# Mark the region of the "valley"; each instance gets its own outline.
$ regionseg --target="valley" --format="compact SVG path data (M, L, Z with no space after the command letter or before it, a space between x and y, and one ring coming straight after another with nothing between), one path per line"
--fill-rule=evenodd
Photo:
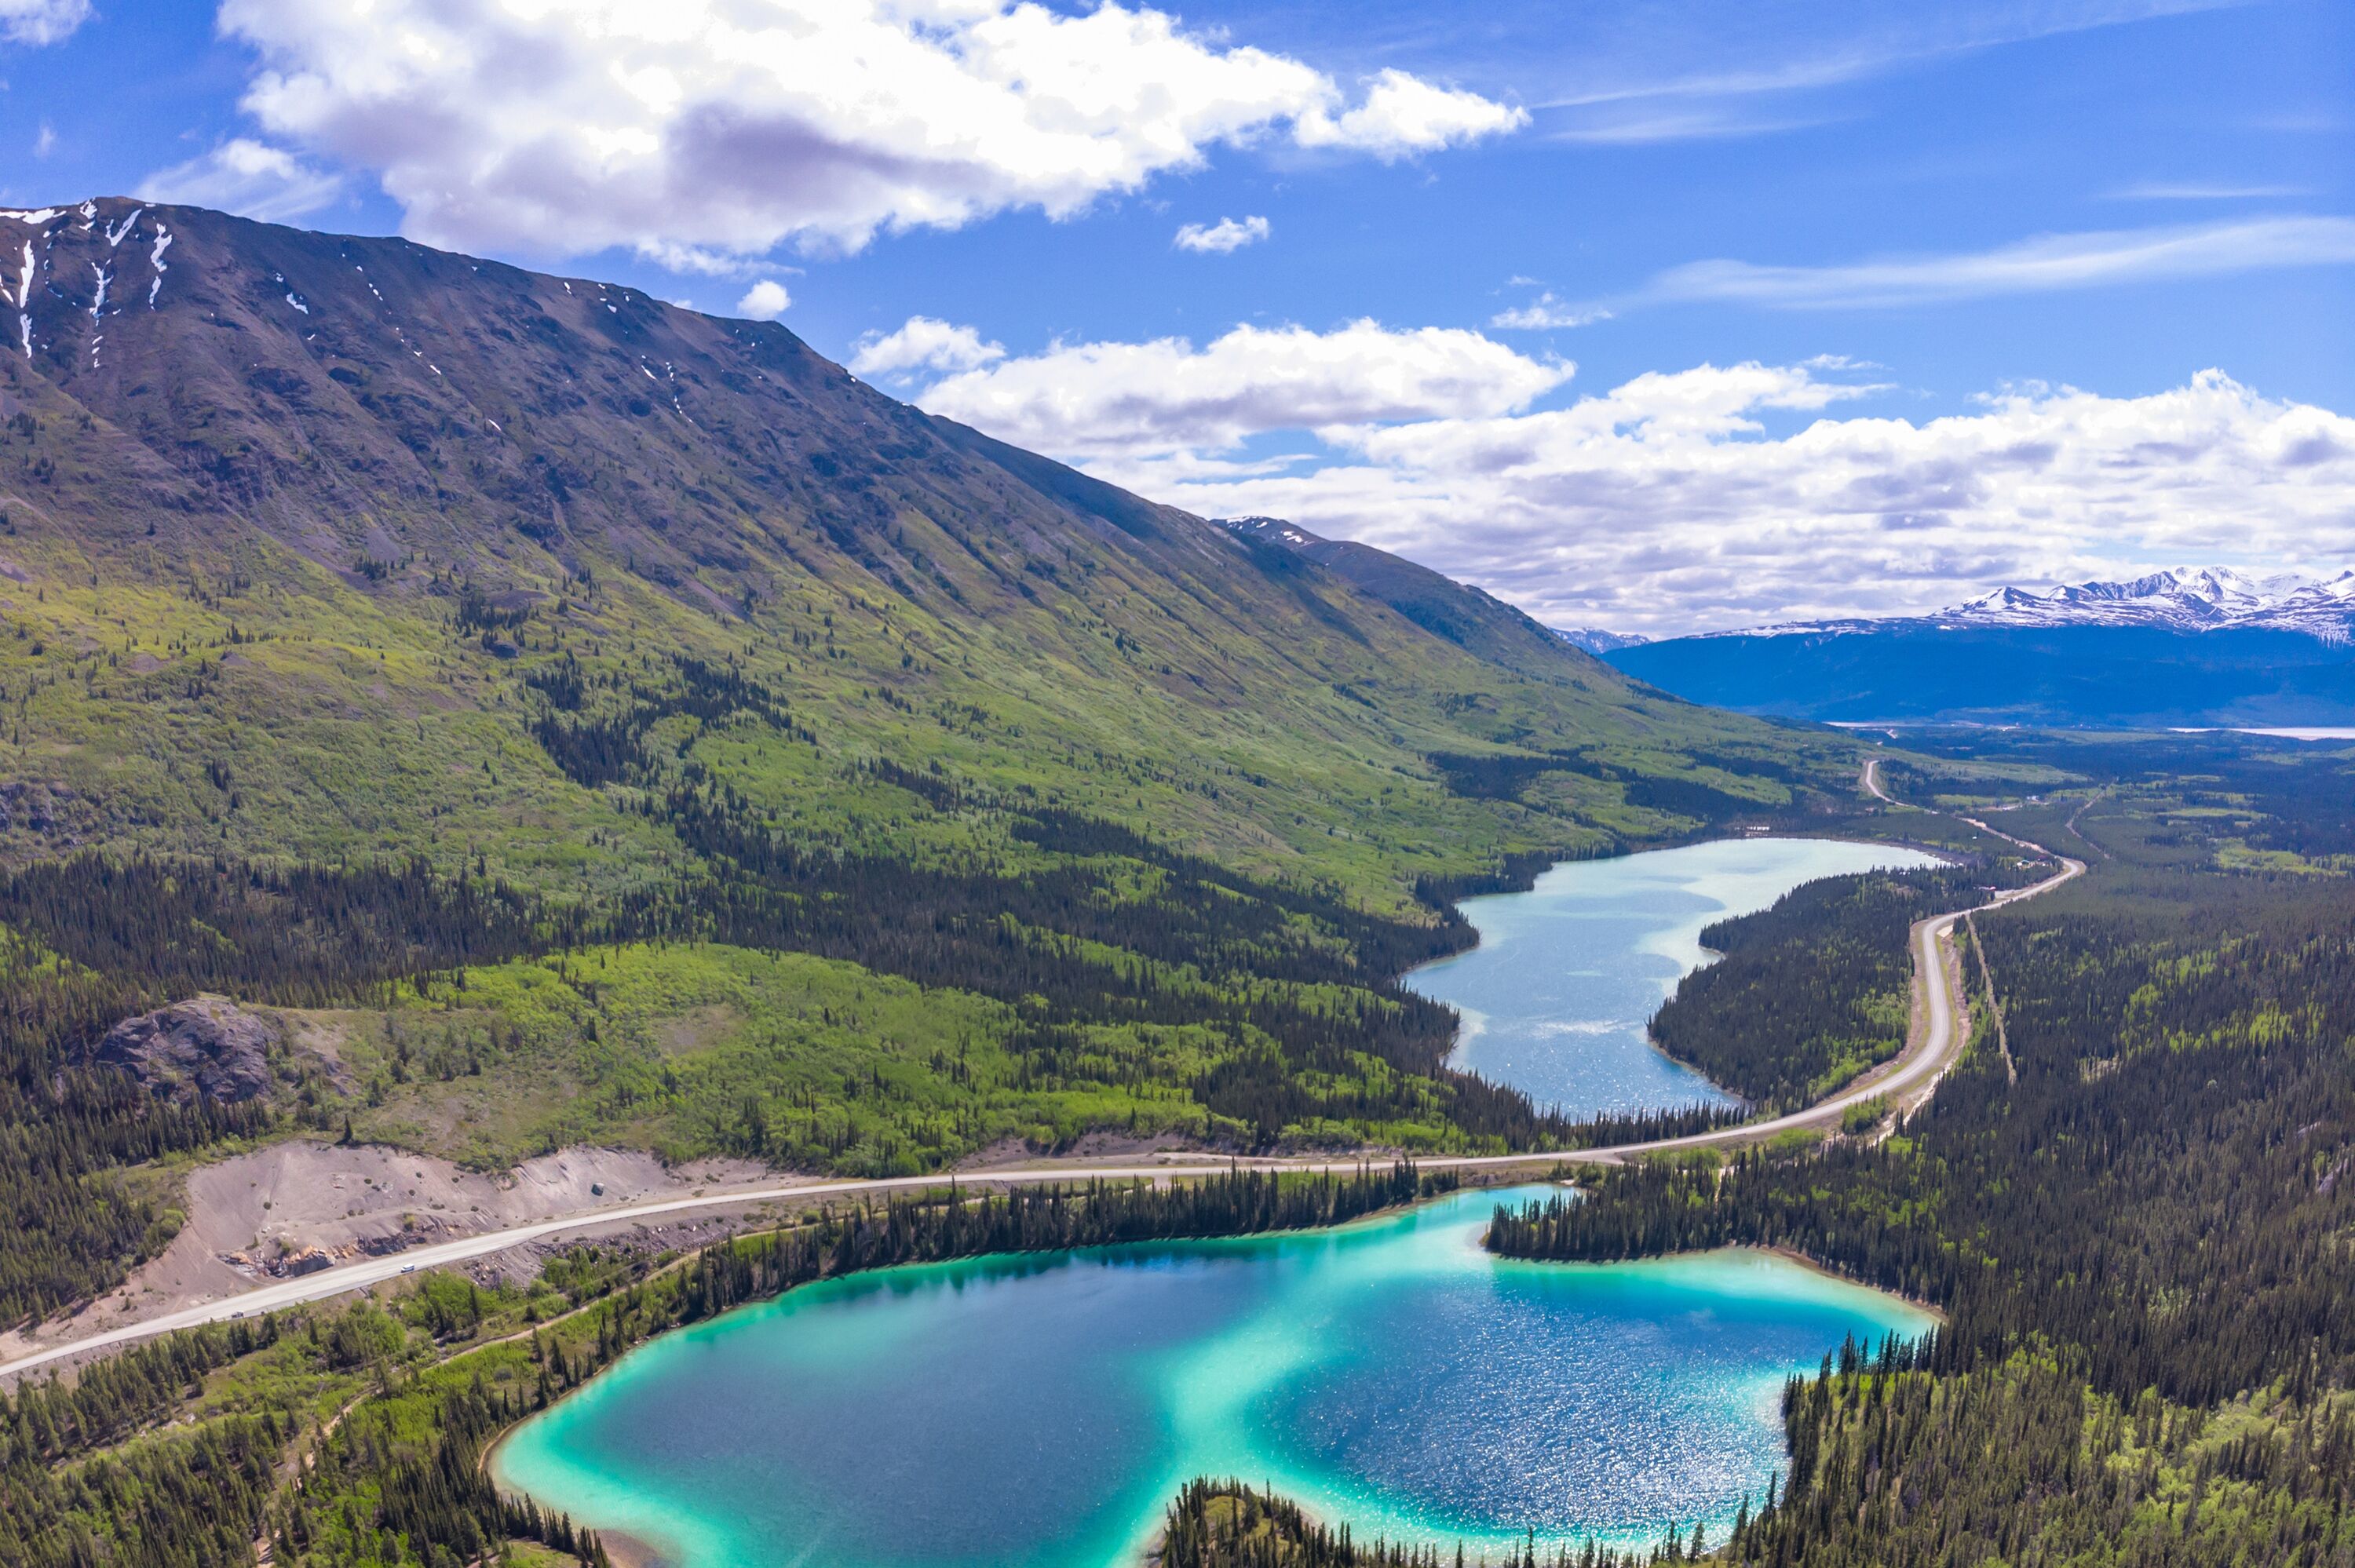
M1398 970L1469 939L1444 899L1568 854L1675 839L1721 821L1802 821L1838 811L1849 747L1648 695L1497 602L1430 576L1369 586L893 403L773 326L703 317L634 293L388 241L315 235L191 209L108 200L5 218L32 259L30 348L0 372L15 487L1 499L0 767L14 782L0 846L5 979L29 1000L5 1028L5 1187L29 1242L0 1265L0 1310L39 1318L100 1294L170 1241L172 1204L120 1171L287 1128L389 1142L486 1171L580 1143L640 1148L669 1161L754 1158L849 1175L921 1174L1005 1143L1059 1148L1094 1132L1246 1151L1284 1143L1502 1152L1544 1135L1530 1107L1445 1069L1446 1015L1394 989ZM159 1117L106 1075L56 1075L60 1054L127 1018L204 991L282 1019L274 1087L260 1100L178 1102Z
M0 1555L32 1568L301 1561L343 1568L605 1560L637 1516L500 1490L485 1462L501 1433L561 1431L694 1337L943 1271L985 1293L1143 1244L1159 1260L1323 1256L1362 1234L1437 1236L1449 1266L1567 1302L1592 1278L1704 1280L1613 1319L1630 1343L1668 1338L1712 1393L1609 1405L1658 1445L1591 1457L1602 1475L1718 1451L1708 1485L1646 1480L1605 1507L1524 1497L1458 1506L1375 1455L1396 1378L1318 1383L1357 1436L1301 1457L1325 1406L1289 1383L1284 1417L1137 1463L1104 1541L1158 1538L1209 1568L1332 1568L1520 1537L1563 1563L1691 1555L1696 1526L1733 1563L1922 1562L1883 1547L1964 1529L2011 1557L2116 1514L2115 1538L2275 1547L2330 1538L2307 1503L2342 1483L2344 1312L2328 1292L2346 1120L2336 1107L2345 756L2259 737L1910 728L1898 742L1696 706L1577 649L1498 599L1391 555L1261 517L1215 522L1152 503L884 396L779 328L400 241L312 234L181 207L112 200L0 217L30 259L0 409L0 1190L15 1238L0 1254ZM1485 1056L1432 978L1483 972L1468 898L1594 918L1619 886L1630 926L1597 972L1639 1002L1528 1001L1520 1028L1613 1022L1625 1063L1678 1065L1638 1092L1532 1074L1536 1053ZM1953 1457L1991 1402L2059 1437L2019 1451L2110 1476L1991 1525L1969 1511L1994 1483ZM1710 1311L1838 1295L1883 1342L1839 1349L1820 1313L1712 1361ZM1647 867L1763 847L1817 864L1751 899L1708 898ZM1857 1468L1875 1409L1935 1489L1859 1534L1882 1492ZM1466 1432L1532 1388L1509 1358L1459 1367ZM1036 1470L1043 1541L1103 1524ZM2182 1247L2223 1205L2256 1239L2228 1256ZM1503 1422L1558 1458L1578 1425ZM1587 961L1510 958L1497 972L1526 982ZM2201 1516L2179 1503L2190 1477L2234 1499ZM1273 1499L1209 1471L1285 1477Z

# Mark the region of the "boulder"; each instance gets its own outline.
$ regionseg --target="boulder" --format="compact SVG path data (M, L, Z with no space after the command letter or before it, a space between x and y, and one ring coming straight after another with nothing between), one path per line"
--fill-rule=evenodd
M218 996L201 995L118 1023L82 1057L87 1062L129 1071L153 1094L184 1101L200 1097L221 1102L242 1102L266 1095L274 1082L267 1054L280 1037L276 1022Z

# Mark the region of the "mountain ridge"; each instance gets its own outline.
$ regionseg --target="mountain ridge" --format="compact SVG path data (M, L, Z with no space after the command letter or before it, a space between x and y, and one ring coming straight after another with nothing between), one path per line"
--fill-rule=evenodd
M168 1177L133 1192L124 1167L299 1130L383 1142L498 1170L539 1150L585 1143L872 1174L934 1171L1008 1139L1044 1151L1092 1133L1234 1150L1292 1145L1501 1149L1563 1136L1559 1117L1445 1065L1456 1021L1397 977L1470 938L1452 895L1526 877L1546 863L1740 824L1817 821L1852 799L1855 744L1697 708L1632 682L1476 591L1361 547L1315 556L1219 526L890 399L775 324L709 317L628 290L378 238L316 234L192 208L109 199L0 216L13 345L0 341L0 1197L16 1238L0 1253L0 1323L87 1299L169 1238ZM117 1022L202 992L271 1010L309 1043L254 1100L173 1107L81 1050Z
M1305 551L1189 515L890 398L773 323L707 316L624 288L433 250L403 239L319 234L183 207L101 198L0 215L17 341L0 370L0 611L27 662L0 673L20 710L8 776L64 789L74 804L46 840L0 831L0 859L103 843L188 853L504 854L509 875L633 882L669 853L603 784L583 799L513 730L552 656L643 683L652 648L758 672L822 741L772 782L781 821L847 842L890 815L840 779L865 759L944 769L986 789L1035 789L1270 872L1342 878L1391 904L1422 874L1463 875L1505 853L1676 831L1596 771L1587 794L1550 808L1465 800L1429 759L1609 740L1668 773L1788 756L1789 738L1668 704L1487 595L1366 546L1320 541ZM1405 789L1435 831L1351 846L1370 803ZM239 780L237 811L186 780L196 758ZM89 702L65 703L56 662L65 650ZM706 729L666 743L700 765ZM439 750L453 767L437 780L417 755ZM321 778L341 781L334 811L315 800Z
M2329 642L2348 641L2355 623L2355 567L2327 577L2295 572L2254 576L2226 567L2181 567L2160 569L2134 578L2060 585L2040 591L2007 585L1959 604L1921 615L1838 618L1814 621L1777 622L1737 630L1693 634L1701 637L1755 637L1866 632L1904 626L1952 630L1978 627L2143 626L2186 632L2239 630L2294 630Z
M1932 614L1789 622L1599 649L1608 663L1690 700L1761 715L1838 722L1925 720L2117 726L2337 726L2355 723L2355 569L2324 577L2291 572L2258 576L2219 567L2177 567L2119 581L2093 581L2033 591L2008 586Z

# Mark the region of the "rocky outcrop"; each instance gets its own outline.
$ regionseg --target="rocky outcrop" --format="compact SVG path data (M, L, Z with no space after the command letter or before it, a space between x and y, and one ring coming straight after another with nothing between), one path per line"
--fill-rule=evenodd
M82 1056L85 1062L131 1072L152 1094L185 1101L199 1097L222 1102L247 1101L267 1094L274 1081L268 1053L281 1036L276 1022L220 997L204 995L121 1022Z

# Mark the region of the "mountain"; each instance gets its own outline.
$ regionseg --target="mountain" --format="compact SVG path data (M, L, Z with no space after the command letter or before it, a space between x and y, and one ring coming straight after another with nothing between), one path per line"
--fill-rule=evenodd
M0 217L16 351L0 359L0 554L13 629L48 652L3 676L26 707L16 775L71 791L49 840L236 853L485 854L512 876L631 882L647 874L644 824L581 799L521 730L536 666L557 652L620 668L656 649L762 667L821 740L774 803L783 819L854 839L873 825L814 786L858 758L887 758L1002 788L1023 782L1274 873L1343 876L1365 896L1395 903L1420 870L1452 874L1516 842L1577 841L1601 823L1468 822L1423 758L1517 746L1522 737L1655 734L1664 722L1736 747L1780 743L1650 698L1490 598L1356 545L1270 548L1264 532L1218 527L917 410L861 384L776 324L717 319L589 280L555 278L394 240L324 235L112 198ZM1438 832L1381 869L1327 837L1402 784ZM206 758L236 775L244 805L227 814L187 778ZM459 778L492 761L498 799ZM33 851L23 811L0 853ZM567 830L582 810L600 831L592 847Z
M1424 630L1486 661L1534 675L1561 668L1561 649L1556 636L1529 616L1483 591L1362 543L1325 539L1284 520L1265 517L1219 520L1220 526L1258 550L1280 550L1312 560L1366 596L1387 606Z
M2297 632L2331 642L2347 641L2355 620L2355 568L2324 578L2292 572L2257 577L2222 567L2183 567L2120 581L2091 581L2039 591L2007 586L1968 601L1921 617L1789 623L1717 636L1811 635L1881 631L1912 626L1952 630L1990 627L2144 627L2185 632L2257 629Z
M1936 620L1950 625L2061 626L2064 625L2146 626L2181 631L2264 630L2298 632L2332 642L2347 642L2355 615L2355 568L2322 579L2294 573L2253 577L2226 568L2178 568L2124 582L2092 582L2059 587L2041 594L2007 587L1942 613Z
M889 398L773 323L718 319L618 288L428 249L112 198L0 215L8 334L0 359L0 1324L84 1299L169 1238L172 1170L134 1186L121 1168L303 1128L446 1155L485 1170L581 1142L869 1174L929 1171L1000 1144L1054 1149L1091 1134L1238 1149L1304 1144L1498 1149L1565 1135L1522 1097L1447 1069L1455 1017L1397 984L1401 971L1470 939L1445 895L1522 876L1551 856L1679 838L1714 822L1804 821L1852 798L1853 746L1690 705L1635 683L1487 596L1379 552L1195 518ZM117 1024L203 996L254 1012L274 1043L250 1097L165 1099L99 1046Z
M1764 715L1835 721L1949 720L2092 726L2336 726L2355 724L2355 570L2323 578L2288 573L2256 577L2225 568L2176 568L2126 581L2082 583L2037 591L2008 587L1927 616L1789 623L1603 651L1614 666L1690 700Z
M1596 628L1571 629L1555 628L1552 633L1566 643L1600 657L1625 648L1639 646L1652 640L1641 634L1625 634Z

